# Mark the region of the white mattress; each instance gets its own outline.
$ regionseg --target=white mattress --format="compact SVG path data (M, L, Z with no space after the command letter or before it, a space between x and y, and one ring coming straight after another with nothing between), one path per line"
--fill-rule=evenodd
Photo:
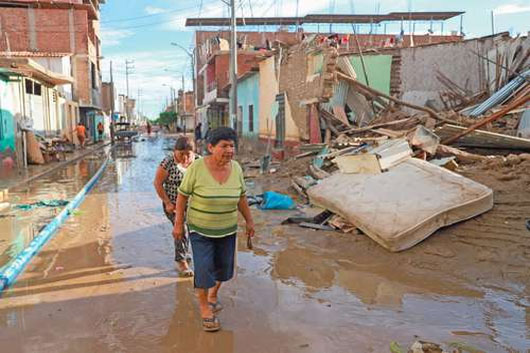
M368 236L390 251L400 251L410 248L428 237L440 228L471 218L490 210L493 206L493 191L487 187L448 170L418 159L412 158L394 167L385 173L372 175L368 174L335 174L308 190L308 194L313 204L339 214L363 231Z

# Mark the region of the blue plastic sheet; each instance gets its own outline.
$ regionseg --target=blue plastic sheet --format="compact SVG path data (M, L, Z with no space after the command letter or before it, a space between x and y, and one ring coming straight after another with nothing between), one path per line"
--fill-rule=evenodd
M268 191L263 194L263 201L261 205L260 204L260 209L267 210L287 210L296 208L296 203L292 199L292 198L286 195L271 191Z

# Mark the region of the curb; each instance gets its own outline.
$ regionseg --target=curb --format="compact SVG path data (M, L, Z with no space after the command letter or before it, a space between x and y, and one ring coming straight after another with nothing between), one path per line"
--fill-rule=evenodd
M5 189L9 190L21 186L52 172L58 169L68 165L96 152L111 144L111 142L107 142L102 145L95 148L89 150L84 153L69 160L64 161L59 163L48 169L38 174L34 175L30 177L5 188Z
M30 243L0 275L0 294L11 285L15 283L17 277L25 268L31 260L40 250L54 235L57 231L73 212L81 203L100 178L106 168L110 159L110 153L108 153L105 160L96 173L90 180L79 192L52 221L48 223Z

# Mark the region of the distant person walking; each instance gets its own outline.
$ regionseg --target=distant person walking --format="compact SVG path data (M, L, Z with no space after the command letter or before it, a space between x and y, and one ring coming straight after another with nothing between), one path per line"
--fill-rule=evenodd
M152 128L150 123L148 122L150 121L147 121L146 126L146 128L148 136L152 135L151 134Z
M177 199L173 235L177 242L186 236L184 217L187 208L187 224L190 230L189 236L192 248L195 275L194 284L199 302L203 330L211 332L220 330L221 325L215 314L223 308L218 299L218 292L222 283L231 279L235 273L234 265L236 246L236 234L238 226L238 210L246 221L246 233L249 238L254 236L254 224L246 196L246 188L241 166L233 159L237 134L232 128L222 127L211 131L207 147L210 154L203 158L196 160L187 170L178 190L179 194Z
M202 124L203 123L199 122L196 127L194 133L196 149L197 151L201 151L202 147Z
M86 127L80 122L79 122L76 127L74 131L76 132L77 137L80 144L81 148L84 148L85 146L86 136L87 130L86 132Z
M158 195L163 202L163 207L165 214L170 221L174 224L175 220L175 207L178 193L178 189L184 176L186 170L196 158L193 149L193 145L188 137L182 136L177 139L174 148L173 153L169 154L160 164L156 172L154 183L155 188ZM174 240L175 250L175 260L177 269L181 277L190 277L194 274L190 269L187 260L190 256L189 247L189 241L187 232L181 237Z

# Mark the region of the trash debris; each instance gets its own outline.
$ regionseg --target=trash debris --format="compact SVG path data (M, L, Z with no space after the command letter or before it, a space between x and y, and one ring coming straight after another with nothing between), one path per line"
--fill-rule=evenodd
M66 200L55 199L53 200L43 200L36 202L28 204L22 204L14 205L13 208L21 210L26 210L24 211L31 210L36 208L53 207L61 207L65 206L70 202Z
M409 353L444 353L444 352L440 345L439 345L435 343L420 341L415 341L411 346L409 350Z

